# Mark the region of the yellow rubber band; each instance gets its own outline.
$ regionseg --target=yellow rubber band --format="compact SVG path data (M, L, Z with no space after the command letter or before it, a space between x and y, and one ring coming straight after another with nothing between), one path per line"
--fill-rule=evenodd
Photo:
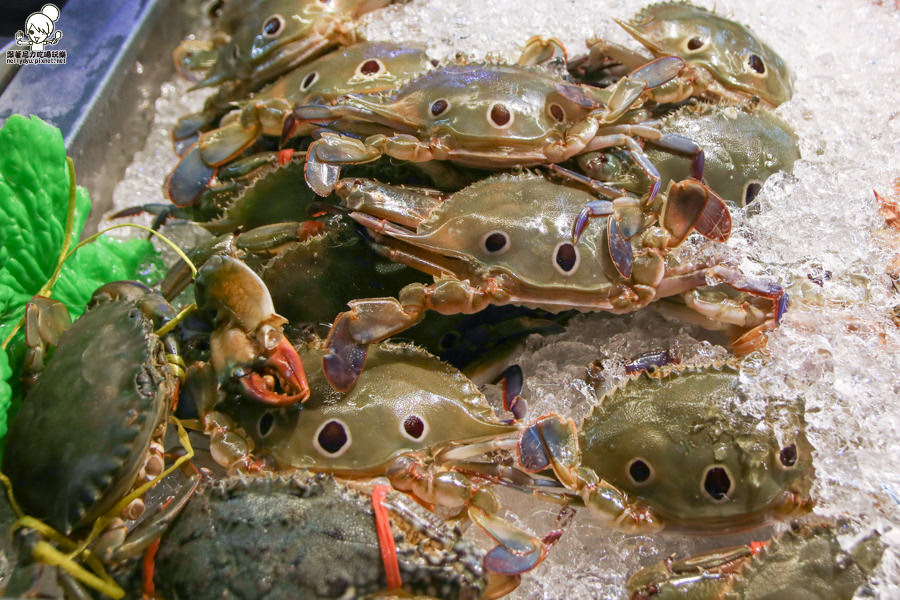
M48 543L44 541L38 541L34 546L33 554L36 559L43 563L59 567L86 585L116 600L123 598L125 594L123 589L111 580L107 581L95 575L82 567Z
M78 547L75 551L70 552L69 556L74 556L79 554L102 533L113 519L120 514L125 507L136 498L145 494L149 489L193 457L194 453L186 431L177 417L171 416L178 429L178 439L186 453L180 457L169 467L153 479L143 484L124 497L107 512L96 519L88 536Z
M198 308L197 303L191 303L183 308L177 315L157 330L156 330L155 335L162 337L171 332L189 313Z

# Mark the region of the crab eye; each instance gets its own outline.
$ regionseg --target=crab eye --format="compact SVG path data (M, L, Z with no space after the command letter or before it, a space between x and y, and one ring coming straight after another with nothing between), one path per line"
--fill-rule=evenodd
M232 46L232 58L235 60L239 60L241 55L240 47L236 44Z
M482 238L481 245L485 252L492 255L497 255L501 254L507 250L509 246L509 237L505 232L497 230L487 233Z
M326 422L318 428L314 436L313 444L317 451L329 458L334 458L339 456L345 452L350 446L351 442L349 431L345 424L341 420L333 419Z
M285 22L283 17L281 15L275 14L265 21L262 30L263 35L268 38L277 36L282 30Z
M755 200L762 188L762 183L758 181L750 181L744 186L743 205L746 206Z
M639 486L649 483L653 479L654 472L650 464L643 459L639 458L635 458L629 463L627 471L628 472L628 476L632 483Z
M258 429L258 433L261 438L264 438L271 432L275 422L275 418L273 414L269 412L265 412L260 418L257 424Z
M754 54L750 54L747 58L747 63L750 69L761 75L765 74L766 69L763 60L758 55Z
M548 106L548 113L555 121L560 122L564 122L566 117L564 109L558 103L553 103Z
M439 116L445 112L446 112L449 107L449 102L444 99L438 99L432 103L430 108L431 114L435 117Z
M360 64L357 69L357 73L364 76L372 76L386 69L383 64L379 59L370 59Z
M401 424L401 434L408 439L415 441L419 441L425 436L428 431L428 427L424 420L417 415L413 414L406 417Z
M798 458L798 454L796 444L793 443L782 448L779 453L779 461L784 468L791 468L796 465Z
M707 495L711 499L716 502L722 502L727 501L729 495L733 489L733 483L730 475L726 467L719 465L715 465L707 468L704 474L701 488Z
M509 109L502 103L495 103L490 108L488 112L488 121L494 126L500 128L507 128L513 123L513 116Z
M553 262L555 268L562 274L567 276L573 274L577 269L580 263L580 255L578 250L571 242L561 242L555 248Z
M698 37L692 37L687 41L686 46L689 51L695 51L699 50L705 46L706 42L702 38Z
M317 81L319 77L318 72L312 72L305 77L301 83L300 90L305 92Z

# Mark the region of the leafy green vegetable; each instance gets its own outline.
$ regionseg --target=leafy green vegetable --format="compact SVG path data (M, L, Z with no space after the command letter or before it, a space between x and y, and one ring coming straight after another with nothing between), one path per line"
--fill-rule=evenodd
M60 131L36 117L12 115L0 130L0 339L7 340L22 318L26 304L52 277L64 244L70 193L70 182L63 139ZM139 269L152 265L151 270L161 268L161 262L149 241L102 238L81 248L65 262L52 289L52 296L65 304L74 318L80 315L94 290L104 283L121 279L139 279ZM7 411L11 407L14 412L19 401L16 384L22 350L22 335L20 331L12 340L0 363L0 437L5 436ZM71 237L73 243L78 240L90 209L90 200L86 191L80 187L76 190L75 210ZM12 391L7 381L13 381Z

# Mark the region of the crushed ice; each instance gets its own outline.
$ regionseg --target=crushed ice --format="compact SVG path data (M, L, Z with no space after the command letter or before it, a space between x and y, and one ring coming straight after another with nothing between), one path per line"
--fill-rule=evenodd
M817 514L850 516L860 534L874 528L883 531L888 550L876 575L875 592L880 598L900 598L900 365L900 331L890 315L900 298L885 270L900 251L900 233L886 229L872 190L890 196L893 178L900 177L900 12L888 2L718 0L715 10L750 26L786 60L796 74L794 99L777 109L800 136L802 157L791 174L770 177L750 211L735 215L736 228L724 252L746 274L774 279L790 289L793 301L782 325L770 337L767 356L754 358L743 368L742 383L754 401L743 409L761 416L766 398L773 395L804 405L809 437L815 448ZM611 19L627 19L648 2L625 0L599 3L595 0L520 1L508 0L415 0L368 16L363 31L372 40L404 39L426 43L434 59L463 54L475 61L489 55L514 57L531 35L557 36L574 56L582 52L585 37L598 36L634 46ZM561 336L528 340L517 359L526 373L526 393L534 416L551 410L580 419L597 399L584 374L593 360L605 369L600 391L624 378L623 361L646 350L674 349L684 364L727 355L706 332L669 320L652 310L623 317L580 315ZM718 540L693 540L676 537L626 536L608 531L581 513L541 566L525 576L514 598L621 598L628 574L675 551L682 553L764 537L764 532ZM116 208L163 201L160 183L175 164L167 134L176 117L201 107L203 92L187 93L185 82L166 83L156 104L158 114L147 144L115 191ZM541 534L553 527L558 509L506 491L503 502L521 524ZM686 251L709 251L692 242Z

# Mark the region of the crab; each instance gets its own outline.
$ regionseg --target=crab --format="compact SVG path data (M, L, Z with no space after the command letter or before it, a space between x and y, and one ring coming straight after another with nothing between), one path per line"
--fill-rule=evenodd
M403 494L376 486L339 481L328 475L297 472L286 475L259 474L238 476L208 483L192 500L161 543L157 557L157 587L166 598L216 599L226 597L264 597L274 600L298 598L321 599L425 594L439 599L470 599L498 597L507 591L495 586L488 594L488 578L481 567L480 552L440 520Z
M662 132L682 135L694 140L705 149L704 182L731 206L744 207L753 201L768 177L780 171L790 172L794 162L800 157L797 136L787 124L772 112L762 107L729 107L706 104L686 106L660 120L659 128ZM633 193L641 193L650 183L640 169L634 168L629 159L622 151L613 149L602 152L588 153L576 157L580 170L591 178L608 183ZM680 156L651 148L646 148L647 157L660 172L662 190L672 181L679 181L691 174L689 161Z
M214 255L208 259L198 271L195 284L195 295L200 311L211 316L213 330L210 336L210 359L220 385L227 387L235 385L243 395L261 403L283 406L305 401L310 394L302 361L282 332L287 320L276 313L266 286L258 276L240 260L226 255Z
M692 312L704 316L706 324L725 323L732 329L735 347L748 352L761 343L760 332L778 323L787 303L783 290L775 284L752 280L721 264L673 264L669 252L695 230L716 241L727 239L731 220L724 202L694 179L670 184L661 213L645 212L638 199L624 197L611 202L597 199L589 190L556 182L541 174L496 175L451 195L428 194L354 179L342 180L336 188L352 218L366 228L374 239L373 248L392 259L435 276L435 283L407 285L396 298L359 299L349 302L350 310L336 317L327 341L329 352L324 361L325 375L336 390L350 390L363 368L367 345L396 334L416 324L429 309L445 314L475 313L490 305L514 304L556 312L568 310L629 313L662 298L680 296ZM603 226L588 224L603 220Z
M26 342L32 350L26 360L26 369L42 369L11 424L3 459L3 471L10 478L17 500L25 512L39 518L66 535L90 525L132 489L163 471L162 440L166 428L168 408L175 402L183 365L174 335L156 336L155 329L175 316L175 311L161 296L138 282L116 282L97 288L85 314L71 325L64 305L38 296L26 308ZM138 497L124 512L132 519L143 512L143 502ZM57 346L47 365L43 366L47 343Z
M121 281L103 285L95 291L85 313L72 324L64 304L38 295L26 307L26 346L27 395L9 430L2 466L17 501L16 514L39 520L59 533L49 539L57 544L61 536L70 536L65 552L80 544L107 563L136 557L159 533L159 524L175 515L194 489L187 485L169 507L147 516L142 488L164 473L163 445L169 410L177 401L179 382L184 373L175 333L155 334L156 329L175 319L176 311L157 293L139 282ZM18 576L14 575L6 593L25 596L44 570L43 558L35 552L36 563L20 551ZM31 524L21 520L16 524L30 530L26 550L38 543L50 547L43 528L35 530ZM144 517L144 524L125 535L126 523ZM67 578L68 589L80 589L79 583ZM49 345L56 346L48 361Z
M207 44L190 41L176 49L174 59L179 71L190 73L193 64L204 66L209 65L211 52L216 52L215 61L195 88L218 86L216 93L207 99L201 112L185 116L175 126L172 137L177 140L185 139L214 124L216 119L231 109L233 101L245 98L252 92L281 75L339 45L350 45L357 41L356 22L364 14L387 5L391 0L257 0L229 10L232 14L227 21L233 27L230 33L221 33Z
M496 515L500 504L488 485L491 481L511 485L530 481L530 477L509 466L470 460L486 453L514 447L520 425L497 420L478 388L462 374L412 345L384 344L373 347L370 368L363 374L358 385L348 394L335 394L319 369L310 370L311 399L302 406L268 407L233 396L223 399L212 393L209 370L198 366L190 375L192 394L206 431L210 434L210 449L215 460L232 471L304 468L352 478L385 476L397 490L406 491L447 516L467 516L499 543L484 557L487 570L513 577L538 565L547 551L541 540L515 528ZM506 391L505 404L516 419L524 416L526 406L518 393L522 378L515 368L502 375ZM319 365L326 350L315 340L299 349L305 364Z
M806 438L803 417L773 399L768 403L769 419L783 418L788 424L780 434L759 426L759 419L742 413L740 403L747 399L740 385L740 366L730 361L698 367L671 366L637 374L602 397L578 429L572 421L548 414L530 425L523 433L517 448L520 469L534 474L548 469L587 506L591 514L612 527L628 533L646 533L663 529L691 534L715 535L753 529L777 518L788 518L808 512L813 506L809 494L813 477L812 448Z
M770 541L756 542L734 548L722 549L683 559L670 558L637 572L628 579L627 588L631 600L647 600L674 597L696 600L712 600L724 597L746 600L781 597L827 600L850 600L855 597L874 596L874 592L863 587L879 563L885 547L877 533L869 534L845 551L836 536L844 527L839 523L814 521L810 523L793 522L791 528Z
M677 103L692 97L718 102L740 103L749 98L757 98L772 109L792 97L792 76L783 59L746 27L708 10L685 2L662 2L645 7L630 21L615 21L650 52L652 57L677 56L686 61L686 66L675 78L649 92L654 101L661 104ZM590 55L570 61L569 68L579 81L594 78L608 70L611 64L620 64L628 71L648 61L644 55L601 39L588 40Z
M692 141L677 135L665 134L641 122L645 115L640 109L646 89L660 85L677 74L685 62L676 57L663 57L641 67L606 90L570 83L542 67L490 64L451 64L433 70L411 81L387 99L351 94L330 106L307 105L293 110L297 121L318 123L328 127L307 150L306 181L317 194L325 196L333 192L342 165L366 163L385 155L417 163L446 159L458 165L493 170L559 163L582 153L609 147L624 147L633 161L653 179L659 179L654 166L647 159L634 135L653 144L693 158L696 179L702 178L702 149ZM365 126L374 133L362 140L342 134ZM653 186L649 192L651 201L659 186Z
M262 90L251 99L240 103L241 109L226 116L218 128L200 135L198 140L179 138L179 144L190 146L166 182L166 194L177 207L192 204L207 187L221 166L235 159L262 136L274 137L284 144L290 138L310 134L312 127L293 123L292 108L299 104L320 103L327 104L348 93L383 93L394 89L434 67L422 47L395 43L361 43L337 50L293 70Z

